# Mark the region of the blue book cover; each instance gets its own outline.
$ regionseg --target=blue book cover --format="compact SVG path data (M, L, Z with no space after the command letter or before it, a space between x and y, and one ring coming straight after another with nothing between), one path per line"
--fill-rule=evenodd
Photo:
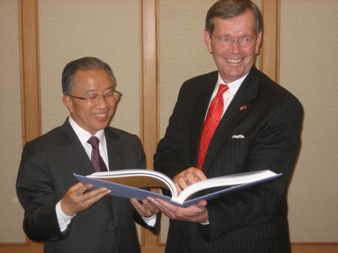
M148 197L159 198L166 200L176 205L186 207L201 200L209 200L215 198L269 181L274 180L283 174L277 174L269 170L264 170L238 174L222 176L208 179L191 185L185 189L178 195L173 181L165 175L156 171L140 169L131 169L127 170L122 170L102 172L97 172L87 176L73 174L77 179L84 184L92 184L94 189L103 187L111 190L111 195L124 198L135 198L142 201ZM160 193L144 189L147 188L166 188L171 192L172 196L167 196ZM203 193L204 190L208 190L207 193Z

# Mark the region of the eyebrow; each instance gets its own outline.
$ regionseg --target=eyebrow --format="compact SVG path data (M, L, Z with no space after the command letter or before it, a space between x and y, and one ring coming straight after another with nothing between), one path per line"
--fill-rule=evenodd
M114 91L115 90L114 85L112 85L108 87L104 90L106 91L109 90ZM97 92L97 90L96 89L92 89L87 91L86 90L86 94L93 92Z

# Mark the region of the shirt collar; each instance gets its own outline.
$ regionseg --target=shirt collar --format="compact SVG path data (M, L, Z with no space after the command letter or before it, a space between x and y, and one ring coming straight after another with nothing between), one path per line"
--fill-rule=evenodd
M229 91L233 94L235 94L237 92L243 81L246 77L248 74L248 73L244 76L232 82L228 83L224 82L221 77L219 72L218 74L218 79L216 85L215 90L218 90L219 85L222 84L227 84L229 88Z
M69 122L78 137L80 141L83 145L87 143L88 139L92 136L89 132L80 127L70 115L69 118ZM100 130L94 135L100 140L101 145L105 144L105 140L104 129Z

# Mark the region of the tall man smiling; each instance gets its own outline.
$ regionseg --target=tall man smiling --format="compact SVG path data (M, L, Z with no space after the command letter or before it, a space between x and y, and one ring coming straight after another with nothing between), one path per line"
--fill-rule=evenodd
M160 199L149 199L171 219L166 248L166 253L205 253L209 252L244 253L289 253L290 249L287 215L287 190L299 150L303 111L301 104L292 94L267 77L254 66L262 41L263 24L261 14L257 6L248 0L218 0L207 12L204 36L205 43L215 62L217 71L201 75L188 80L182 85L164 137L159 143L154 158L154 168L164 173L173 179L179 191L198 181L217 176L267 169L284 175L278 181L251 188L209 201L202 201L187 208L178 207ZM208 111L215 107L213 101L215 96L221 106L221 117L214 133L210 132ZM217 95L220 86L228 85L223 95Z
M85 57L68 63L63 70L62 78L63 101L71 116L62 125L26 144L24 148L16 184L18 197L25 211L23 227L27 236L33 240L44 241L44 252L75 253L101 253L140 252L134 220L156 233L158 229L157 209L148 201L139 202L115 197L108 197L109 191L104 188L89 191L93 185L83 185L76 180L72 173L87 175L94 172L91 160L92 146L87 142L93 135L99 139L99 152L108 170L135 168L145 168L145 157L139 137L109 126L121 95L116 89L116 80L109 65L94 57Z

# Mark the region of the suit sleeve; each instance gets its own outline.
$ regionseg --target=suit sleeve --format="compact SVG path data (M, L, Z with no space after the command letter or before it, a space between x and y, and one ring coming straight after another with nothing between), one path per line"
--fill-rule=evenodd
M166 130L165 136L159 141L156 152L154 156L154 169L159 171L167 175L168 177L173 178L177 174L182 171L190 167L190 165L186 155L188 151L182 146L188 146L182 144L178 142L184 139L188 139L187 136L181 137L182 131L177 131L177 127L181 127L183 125L180 119L184 118L186 116L186 123L190 122L191 120L188 115L182 115L185 110L189 111L188 106L190 104L189 98L192 98L189 95L189 89L185 82L180 90L177 101L172 114L169 120L169 124ZM182 135L189 134L189 130L188 130Z
M24 148L21 161L16 184L17 193L19 200L25 211L24 216L23 228L27 236L32 240L47 241L51 241L60 239L64 237L60 230L57 219L55 208L55 204L53 183L44 162L45 158L39 150L35 148L33 143L27 143Z

